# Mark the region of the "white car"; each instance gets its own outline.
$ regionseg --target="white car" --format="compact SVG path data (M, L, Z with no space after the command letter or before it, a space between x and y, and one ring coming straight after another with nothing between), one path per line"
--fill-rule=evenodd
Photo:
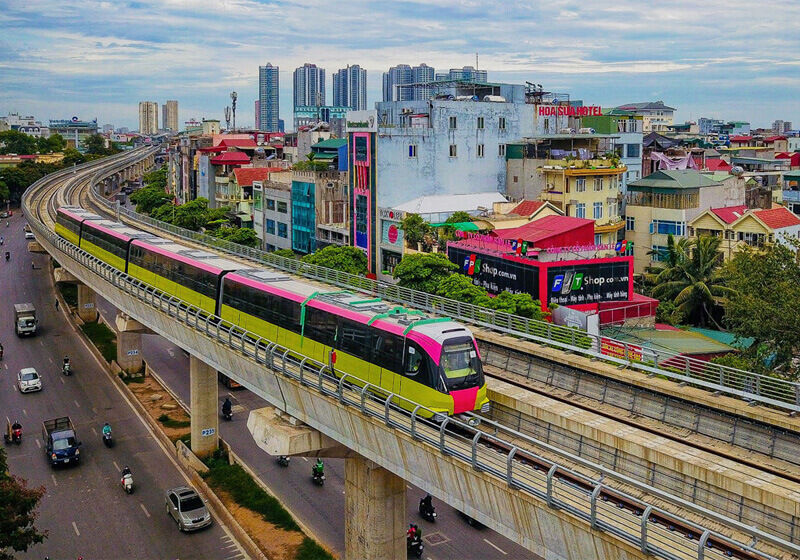
M29 231L26 231L24 235L25 239L30 240L36 239L33 233Z
M41 391L42 387L41 378L34 368L24 368L18 372L18 386L21 393L37 391Z

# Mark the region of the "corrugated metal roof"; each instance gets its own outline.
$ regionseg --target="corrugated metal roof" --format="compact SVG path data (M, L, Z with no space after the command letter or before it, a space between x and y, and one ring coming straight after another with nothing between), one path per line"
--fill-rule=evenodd
M719 183L695 170L691 169L684 170L661 170L651 174L644 178L627 184L629 188L647 188L681 189L698 188L709 186L717 186Z
M620 340L648 348L667 350L682 354L704 354L725 353L735 350L730 346L699 333L685 330L660 330L645 328L627 328L625 329L615 329L607 335Z
M339 148L347 144L347 139L330 138L312 145L311 148Z

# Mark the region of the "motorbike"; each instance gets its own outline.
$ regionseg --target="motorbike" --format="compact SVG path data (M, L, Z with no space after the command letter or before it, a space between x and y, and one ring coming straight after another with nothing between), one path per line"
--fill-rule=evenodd
M127 473L122 476L121 481L121 485L127 494L132 494L133 490L133 481L132 474Z
M421 558L423 553L424 547L420 537L417 534L412 537L409 533L407 536L407 553L412 554L418 558Z
M435 508L432 504L428 506L425 503L425 498L420 500L419 507L419 512L422 518L430 522L435 522L437 515Z
M222 416L224 420L228 421L232 420L232 411L223 409L222 414Z
M279 465L283 467L288 467L290 460L289 456L285 456L281 455L282 456L278 456L276 460Z
M17 424L13 424L7 420L7 426L6 431L4 434L4 439L7 444L15 443L19 445L22 440L22 429L21 425Z
M71 368L71 364L68 362L63 363L62 372L65 376L70 376L72 372Z
M107 446L105 447L111 448L113 445L113 439L110 429L108 432L104 432L102 435L103 443Z
M8 261L9 261L10 257L10 252L7 251L5 254L5 260Z
M4 359L3 358L4 350L2 346L0 344L0 360Z
M324 486L325 476L322 471L312 470L312 479L313 483L319 486Z

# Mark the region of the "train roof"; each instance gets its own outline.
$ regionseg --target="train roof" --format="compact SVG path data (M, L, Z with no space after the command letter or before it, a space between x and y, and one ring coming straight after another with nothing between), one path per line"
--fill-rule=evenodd
M294 295L293 300L319 303L335 307L339 315L368 322L377 321L395 326L392 331L405 333L411 330L424 334L440 342L454 336L471 336L471 332L466 327L448 318L436 317L408 309L367 294L343 290L321 291L314 285L273 269L239 269L225 277L225 280L233 280L258 288L263 287L268 290L288 292Z
M224 271L232 271L242 269L242 264L223 258L216 254L200 249L190 248L162 238L155 237L154 239L146 238L140 240L136 240L133 244L137 246L141 246L166 256L172 257L202 269L208 270L217 273Z
M73 206L62 206L57 209L57 211L69 216L79 221L86 220L102 220L102 217L81 207Z
M126 242L132 239L144 239L149 237L153 237L152 234L135 229L118 222L103 219L93 220L86 223L85 227L93 228L113 236L121 240Z

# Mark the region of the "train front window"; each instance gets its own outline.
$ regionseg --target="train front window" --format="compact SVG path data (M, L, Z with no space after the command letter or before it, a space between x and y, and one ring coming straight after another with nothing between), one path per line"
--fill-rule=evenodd
M441 366L448 389L454 390L468 387L479 383L482 372L481 364L474 346L474 342L470 339L464 339L460 341L446 342L443 347L441 359Z

